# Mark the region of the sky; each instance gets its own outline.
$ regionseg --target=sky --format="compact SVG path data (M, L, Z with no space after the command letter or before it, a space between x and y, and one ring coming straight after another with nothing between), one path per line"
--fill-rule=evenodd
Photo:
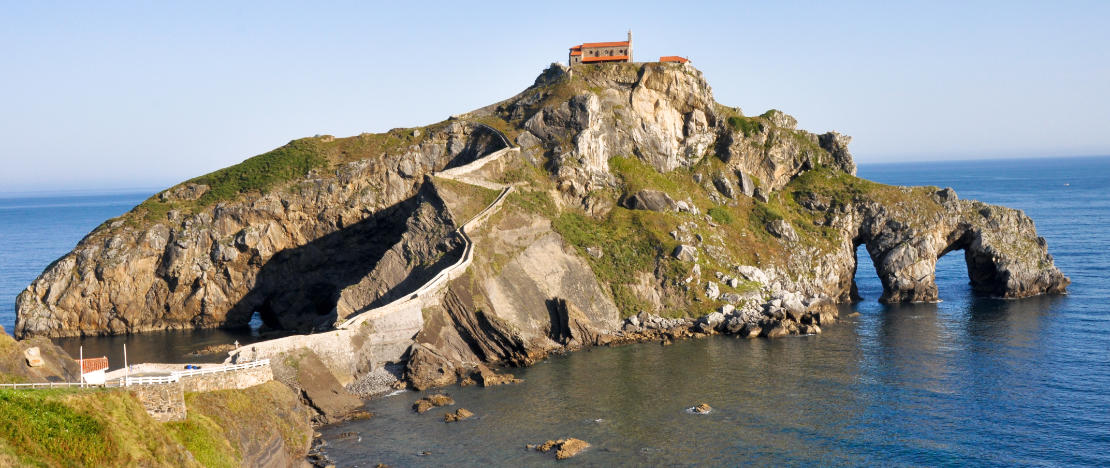
M774 107L797 117L800 128L818 132L834 130L854 137L850 148L858 163L932 160L1107 155L1110 147L1110 2L648 2L241 2L30 2L0 0L0 140L0 193L94 189L159 188L224 167L301 137L323 134L342 136L429 124L509 97L525 89L550 62L566 62L567 47L583 42L622 40L631 28L637 61L653 60L662 55L686 55L711 83L717 101L755 115Z

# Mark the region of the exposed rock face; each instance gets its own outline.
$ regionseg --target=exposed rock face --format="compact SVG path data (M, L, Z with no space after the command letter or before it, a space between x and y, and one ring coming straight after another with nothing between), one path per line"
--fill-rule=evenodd
M16 381L2 383L35 382L74 382L80 379L80 366L65 351L47 339L38 337L17 341L8 336L0 326L0 381L9 380Z
M364 404L359 398L345 390L328 368L324 365L316 354L308 350L302 350L297 353L293 353L280 360L271 361L275 379L297 391L304 402L316 412L312 420L318 424L334 423L346 419Z
M671 211L675 210L677 206L675 201L668 195L664 192L655 190L642 190L627 197L621 204L627 208L636 210L665 211Z
M984 204L980 202L956 200L954 194L946 198L925 230L913 228L893 217L884 206L866 205L857 208L861 218L856 242L866 245L884 287L882 302L931 302L939 299L935 279L935 266L938 258L954 250L963 250L971 286L978 292L997 297L1016 298L1048 293L1057 294L1064 293L1070 281L1053 264L1053 259L1047 252L1044 238L1036 236L1033 221L1018 210Z
M55 336L246 324L255 312L272 328L326 331L339 321L400 298L419 298L412 326L384 327L389 317L368 324L351 344L368 353L387 344L404 357L404 379L417 390L458 382L491 384L517 381L489 370L485 363L527 365L551 352L609 343L719 333L769 337L815 333L836 320L835 303L857 299L855 248L865 244L884 286L883 302L936 301L935 266L938 256L963 249L974 289L1002 298L1064 292L1069 280L1056 269L1031 220L1019 211L958 199L950 189L889 187L856 178L847 135L799 131L793 118L777 110L753 117L716 103L701 73L689 66L665 64L614 64L548 69L524 92L503 102L423 129L391 131L390 135L297 140L288 149L323 155L332 163L268 188L248 191L209 203L227 188L200 179L172 188L148 201L166 214L147 207L100 227L50 267L18 299L17 334ZM431 174L470 162L503 147L509 140L521 146L510 156L470 172L454 190L436 190ZM497 188L512 184L515 192L473 232L460 235L454 230L498 194ZM468 252L474 256L465 273L438 284L435 294L412 293ZM382 364L358 353L368 364L342 370L344 384ZM706 318L661 319L662 313Z
M455 122L430 130L417 142L376 157L339 164L331 173L315 171L291 184L265 194L246 193L233 200L208 206L189 216L172 211L165 217L136 226L126 218L110 221L83 239L74 250L48 267L17 299L16 335L70 336L84 334L114 334L154 330L245 325L257 311L269 326L303 330L329 325L340 316L379 300L390 290L400 295L406 285L421 282L436 266L432 261L454 248L444 234L454 229L435 197L421 190L424 174L465 163L505 145L499 137L483 127ZM167 190L167 198L190 198L202 189L187 184ZM344 144L356 148L374 140L360 135Z

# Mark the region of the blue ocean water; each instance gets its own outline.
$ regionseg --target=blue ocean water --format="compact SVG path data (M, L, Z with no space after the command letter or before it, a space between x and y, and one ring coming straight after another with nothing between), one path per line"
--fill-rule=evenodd
M103 193L85 193L62 195L11 195L0 197L0 324L10 335L13 331L15 318L15 298L24 289L52 262L74 248L83 237L106 220L121 215L153 194L155 190L145 191L135 190Z
M417 416L409 407L417 395L411 392L368 402L373 419L322 428L329 454L340 466L372 466L381 461L395 466L480 465L550 465L551 459L523 449L524 444L568 436L584 438L594 447L563 464L594 466L681 465L1110 466L1110 195L1110 158L1087 158L862 165L859 176L890 184L952 186L960 196L1022 209L1034 219L1058 265L1073 281L1069 295L1006 301L973 296L959 251L940 259L937 274L942 304L889 306L876 303L882 289L862 247L857 279L865 300L844 310L856 313L818 335L775 340L740 340L727 337L683 341L667 347L649 344L597 349L554 357L532 367L512 370L525 383L492 388L447 388L459 405L477 413L475 419L444 425L439 411ZM0 324L11 331L15 296L47 265L105 219L124 212L150 194L148 193L0 199ZM715 408L706 416L689 415L684 410L703 401ZM211 340L209 334L175 335L179 342ZM87 339L85 350L99 342L114 346L119 340Z
M596 349L550 358L532 367L510 370L525 383L491 388L450 387L445 390L477 417L459 423L443 424L441 410L417 415L409 407L419 395L409 392L368 402L375 418L322 428L327 453L339 466L446 466L548 466L551 458L525 449L524 445L567 436L588 440L594 447L563 464L587 466L1110 466L1110 195L1110 157L875 165L860 166L860 176L888 184L952 186L960 196L1023 209L1035 220L1059 266L1073 281L1069 295L1009 301L972 296L960 252L941 258L937 270L940 304L883 306L876 301L882 289L864 248L859 248L857 279L864 301L844 309L845 319L820 335L773 340L720 337L683 341L667 347L651 344ZM704 401L715 409L705 416L689 414L686 409Z

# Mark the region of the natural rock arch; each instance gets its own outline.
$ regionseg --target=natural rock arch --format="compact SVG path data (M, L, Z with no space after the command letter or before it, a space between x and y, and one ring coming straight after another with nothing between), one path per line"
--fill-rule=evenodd
M1022 211L971 201L958 201L950 188L936 192L945 209L924 222L895 219L884 206L872 203L861 206L858 228L851 244L853 251L861 245L865 245L883 287L879 301L884 303L935 302L939 300L936 278L936 264L940 257L957 250L963 250L970 285L976 293L997 297L1016 298L1048 293L1055 294L1065 293L1070 280L1055 268L1043 237L1036 236L1033 222ZM853 265L850 298L859 300L854 278L858 265Z

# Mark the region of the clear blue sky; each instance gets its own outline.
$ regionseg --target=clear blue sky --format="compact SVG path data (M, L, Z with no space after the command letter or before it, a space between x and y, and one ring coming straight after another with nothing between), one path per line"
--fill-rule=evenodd
M633 28L637 59L646 60L672 54L689 56L708 78L719 101L754 115L775 107L796 116L804 129L852 134L852 151L860 162L1110 154L1110 2L1008 2L729 3L633 2L622 5L597 2L386 2L378 6L365 2L28 2L5 0L0 3L0 154L0 192L117 187L160 187L237 162L299 137L320 134L342 136L426 124L509 97L523 89L552 61L565 61L567 47L585 41L620 40Z

